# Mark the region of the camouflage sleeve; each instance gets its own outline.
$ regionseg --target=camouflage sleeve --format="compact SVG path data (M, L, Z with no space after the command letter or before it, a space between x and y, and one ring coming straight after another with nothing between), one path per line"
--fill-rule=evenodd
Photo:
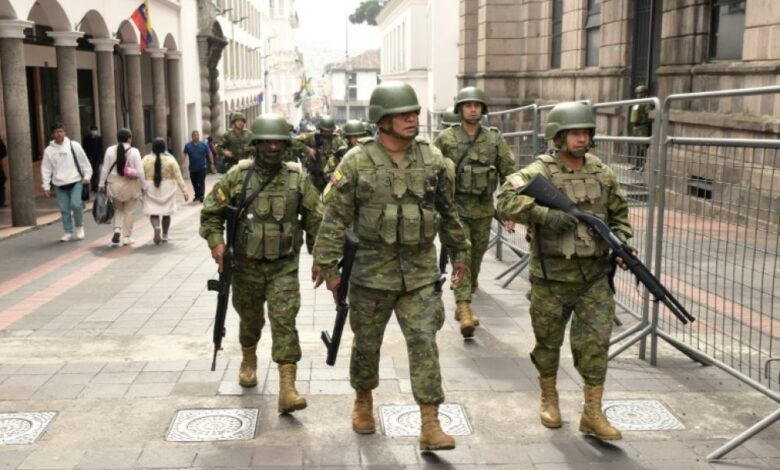
M228 132L226 132L221 135L216 147L218 156L224 157L224 151L229 149L230 144L229 139Z
M538 173L543 173L542 163L534 162L528 166L508 176L505 183L501 187L498 194L496 208L499 218L503 220L509 220L527 225L542 223L548 210L547 208L537 205L531 197L519 195L517 191L525 186L531 178Z
M634 233L629 221L629 209L628 202L611 168L605 166L606 179L606 183L608 195L607 207L608 215L608 224L611 230L624 242L632 238Z
M206 240L210 249L225 242L223 234L225 223L224 209L229 203L234 194L240 189L240 182L241 174L238 167L234 167L216 183L212 189L205 198L201 212L200 221L199 235Z
M308 253L312 253L316 236L323 216L323 210L322 203L319 191L313 186L309 178L304 176L301 180L301 206L300 210L302 218L302 224L303 228L306 233L306 244Z
M443 132L439 133L436 137L432 143L432 145L439 149L445 158L448 158L448 147L446 143L446 138L444 130Z
M509 145L503 136L499 135L499 142L497 148L497 158L495 164L498 172L500 184L502 184L506 181L507 177L517 171L515 157Z
M351 225L354 217L355 205L354 183L357 179L357 173L355 164L351 154L347 154L336 169L325 192L324 201L323 219L318 231L313 251L315 266L319 266L325 279L329 280L339 276L338 263L343 251L343 235L345 228Z
M441 215L442 221L439 231L440 240L448 249L452 262L462 263L466 261L470 248L470 242L466 237L464 229L457 212L454 202L455 187L454 164L445 163L444 158L436 147L431 147L432 153L441 159L437 169L437 183L435 203L437 212Z

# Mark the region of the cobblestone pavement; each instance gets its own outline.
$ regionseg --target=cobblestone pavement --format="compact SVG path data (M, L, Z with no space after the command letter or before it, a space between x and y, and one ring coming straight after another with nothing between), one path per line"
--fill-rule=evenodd
M505 290L493 278L508 265L488 254L473 305L483 320L473 341L464 342L452 317L454 301L450 291L444 293L449 316L438 337L447 403L466 414L446 421L468 435L458 436L456 451L418 453L415 436L389 437L415 419L390 405L412 406L406 349L396 321L389 325L382 352L380 385L374 396L378 414L399 417L398 423L383 423L377 435L359 436L350 429L352 394L348 379L350 332L346 332L336 367L327 367L319 331L332 328L334 310L329 292L312 289L308 274L312 257L301 256L302 309L297 321L303 350L297 389L308 398L309 407L288 417L276 414L277 371L269 362L270 340L267 328L260 344L259 385L247 390L236 385L240 358L236 314L229 314L224 351L219 354L217 372L210 372L211 332L216 296L205 289L205 281L216 274L204 242L197 236L198 206L187 203L174 218L170 243L154 246L150 227L139 215L134 246L108 249L109 227L88 225L85 242L59 244L60 228L57 223L0 242L0 441L16 433L30 437L34 427L50 420L41 435L31 444L0 444L0 469L239 468L578 468L633 469L780 468L780 430L776 424L714 464L704 456L776 409L777 404L715 368L701 367L662 344L658 368L638 359L633 347L611 362L605 397L626 420L644 424L665 408L671 415L663 426L680 429L624 432L624 441L608 444L580 436L577 427L582 400L579 380L566 345L559 378L564 428L549 431L537 421L538 385L528 354L533 344L526 298L527 282L519 277ZM169 442L192 430L214 437L248 435L249 439L211 442ZM193 416L173 422L178 410L244 409L238 412L222 412L219 421ZM657 400L650 412L638 413L632 400ZM635 321L623 315L627 328Z

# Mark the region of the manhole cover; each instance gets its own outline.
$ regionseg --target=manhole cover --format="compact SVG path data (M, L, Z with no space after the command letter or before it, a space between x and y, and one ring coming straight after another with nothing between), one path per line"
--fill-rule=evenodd
M259 413L258 409L194 409L192 410L181 410L176 413L166 440L173 442L199 442L237 440L246 440L254 438Z
M411 437L418 436L420 432L420 413L418 405L384 405L379 407L380 420L385 435L392 437ZM473 434L464 410L462 406L457 404L444 404L439 406L439 418L443 431L453 436L465 436Z
M624 431L641 431L674 430L685 429L681 422L664 407L659 401L653 400L604 400L603 405L604 413L615 427Z
M37 440L56 414L56 412L22 412L20 413L0 413L0 444L6 445L27 444L31 444Z

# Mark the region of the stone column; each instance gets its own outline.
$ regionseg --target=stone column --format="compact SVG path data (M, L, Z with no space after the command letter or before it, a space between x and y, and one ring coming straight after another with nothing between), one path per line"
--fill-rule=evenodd
M23 30L33 26L31 22L20 20L1 20L0 25L0 64L3 81L2 88L7 135L5 136L8 152L11 194L12 220L13 226L31 226L37 223L35 207L33 171L27 85L23 44L24 35Z
M125 58L127 93L127 98L130 115L130 128L133 135L133 145L142 150L146 142L144 131L143 100L140 55L140 46L137 44L123 44L120 46Z
M165 77L166 70L165 63L165 48L147 48L146 53L150 55L151 59L152 72L153 94L154 124L153 126L154 138L160 137L167 141L167 115Z
M47 33L55 42L57 67L58 90L60 117L67 133L72 139L80 141L82 137L80 121L76 56L77 39L83 36L84 32L70 31L52 31Z
M183 92L181 80L181 71L180 66L182 53L179 51L168 51L166 55L167 59L168 83L168 94L170 102L171 128L171 146L170 153L177 157L182 150L184 145L184 134L182 117L184 112L183 97Z
M94 38L89 41L95 46L97 63L98 85L98 105L100 117L100 132L103 137L104 145L107 146L115 141L117 130L116 99L113 48L118 44L119 40L108 38Z
M212 134L211 121L212 114L211 109L210 77L208 52L209 52L208 40L207 36L198 36L199 70L201 97L201 123L203 138Z

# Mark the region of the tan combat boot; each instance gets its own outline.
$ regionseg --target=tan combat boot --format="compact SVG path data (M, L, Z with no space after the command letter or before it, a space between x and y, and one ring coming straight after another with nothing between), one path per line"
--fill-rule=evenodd
M475 327L469 302L463 301L458 301L456 304L456 317L459 321L461 334L465 338L469 338L473 336Z
M352 426L354 431L360 434L373 434L375 431L375 422L373 414L373 402L371 389L364 391L357 391L352 414Z
M257 377L256 373L257 365L256 346L251 347L242 347L243 359L240 366L239 373L239 382L241 386L250 388L257 386Z
M539 376L539 381L541 392L540 418L543 425L548 428L559 428L562 426L558 400L558 394L556 388L556 376L544 378Z
M602 404L603 386L592 386L584 385L584 391L585 403L580 423L580 432L595 435L598 439L605 440L618 440L622 439L622 434L610 424L608 420L602 411Z
M450 450L455 448L455 441L453 437L443 432L441 428L438 416L438 405L420 405L421 419L421 431L419 441L419 448L423 451Z
M303 409L307 407L307 403L304 397L300 397L295 387L297 364L279 364L279 386L278 413L290 413L294 411Z

